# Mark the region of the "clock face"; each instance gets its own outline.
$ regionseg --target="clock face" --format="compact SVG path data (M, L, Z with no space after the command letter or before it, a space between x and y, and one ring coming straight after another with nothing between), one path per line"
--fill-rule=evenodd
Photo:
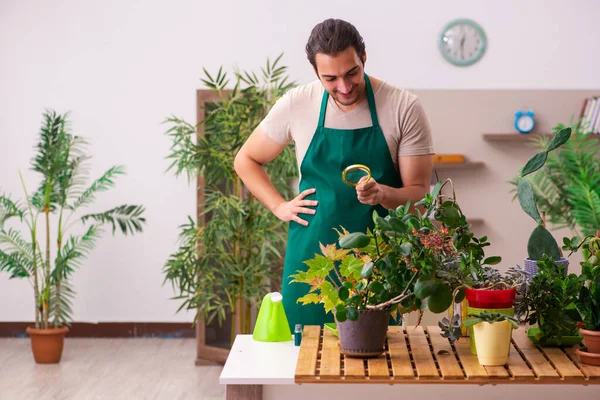
M476 23L470 20L463 19L453 21L445 27L441 34L440 41L440 50L445 59L455 65L462 66L471 65L480 59L484 52L486 47L486 37L481 27Z
M530 116L524 115L518 119L517 124L518 127L521 131L526 132L530 131L533 127L534 123L533 118Z

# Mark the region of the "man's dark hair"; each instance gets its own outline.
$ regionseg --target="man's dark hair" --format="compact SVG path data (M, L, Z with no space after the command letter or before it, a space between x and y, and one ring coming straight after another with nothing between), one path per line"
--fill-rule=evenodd
M345 21L338 19L327 19L314 27L307 42L306 49L307 56L309 61L316 71L316 54L321 53L332 56L335 56L350 46L353 46L362 61L362 55L365 50L365 45L363 39L356 28L351 24Z

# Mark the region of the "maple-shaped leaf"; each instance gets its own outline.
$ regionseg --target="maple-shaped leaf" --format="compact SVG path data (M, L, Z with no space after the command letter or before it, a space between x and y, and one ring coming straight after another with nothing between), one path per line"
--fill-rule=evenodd
M317 304L321 302L321 300L322 296L320 296L314 293L310 293L306 295L297 299L297 303L302 303L303 305L312 304Z
M323 255L328 258L334 261L340 260L346 255L347 255L350 250L340 248L338 249L335 244L330 244L326 246L320 243L320 248Z
M333 228L338 234L338 240L350 234L350 232L346 230L343 226L340 226L342 230L341 233L338 229L334 228Z
M312 279L309 274L309 271L297 271L297 273L289 276L292 278L290 282L294 282L307 283Z
M338 292L329 281L324 281L321 286L322 302L324 303L325 311L329 312L335 308L337 304L341 302L339 299Z
M310 292L314 291L318 289L322 289L321 286L326 281L324 277L316 276L314 276L305 282L311 285L311 287Z
M325 257L317 254L313 259L308 260L304 262L309 268L308 272L309 274L309 278L316 276L322 277L326 277L334 268L334 264L332 260Z
M372 259L368 254L364 254L360 256L360 259L363 264L365 264L372 261Z
M363 264L362 260L351 255L349 255L342 259L340 266L340 272L343 277L349 278L355 280L360 279L360 275L362 268Z

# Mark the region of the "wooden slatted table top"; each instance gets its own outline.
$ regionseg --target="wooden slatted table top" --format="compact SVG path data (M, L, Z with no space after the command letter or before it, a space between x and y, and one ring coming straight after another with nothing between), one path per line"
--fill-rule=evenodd
M556 384L600 384L600 367L582 364L574 348L543 348L532 343L526 335L524 329L514 330L508 365L495 367L483 367L478 362L477 357L470 353L469 338L462 338L452 345L448 340L441 337L439 327L407 327L389 326L385 349L385 353L377 358L369 359L350 358L340 355L338 340L328 329L324 331L318 326L305 326L294 378L295 383L383 383L387 384L422 383L442 383L483 384L487 383ZM440 350L446 350L447 354L439 354Z

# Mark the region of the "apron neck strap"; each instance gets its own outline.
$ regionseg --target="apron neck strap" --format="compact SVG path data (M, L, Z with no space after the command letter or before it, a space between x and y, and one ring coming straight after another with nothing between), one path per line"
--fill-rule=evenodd
M374 95L371 84L370 79L365 72L364 76L366 85L367 98L371 117L373 127L379 126L377 114ZM319 117L318 126L320 128L324 127L325 118L328 100L329 94L326 90L324 90Z

